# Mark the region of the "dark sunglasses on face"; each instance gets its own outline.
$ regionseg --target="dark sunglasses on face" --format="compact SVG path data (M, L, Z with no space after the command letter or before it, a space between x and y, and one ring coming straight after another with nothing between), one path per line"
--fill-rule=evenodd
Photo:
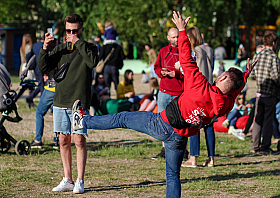
M66 29L66 34L77 34L79 30L80 28L81 30L81 27L77 29L71 29L73 30L69 29Z

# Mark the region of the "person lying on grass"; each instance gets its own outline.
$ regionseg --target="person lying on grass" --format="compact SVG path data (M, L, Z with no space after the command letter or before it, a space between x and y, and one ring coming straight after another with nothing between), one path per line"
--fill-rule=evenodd
M247 71L243 73L239 70L235 68L231 68L216 79L212 87L205 76L200 71L191 55L191 45L186 33L185 29L190 17L183 21L181 14L173 11L173 21L179 30L179 59L185 75L184 80L184 92L176 98L160 113L155 113L142 111L130 112L124 112L101 116L90 116L85 114L80 99L74 102L72 110L74 116L72 120L74 131L82 128L102 130L117 128L128 128L151 136L160 141L164 141L165 145L166 169L167 186L166 197L181 197L180 169L186 146L187 137L197 134L200 128L208 124L218 117L227 114L232 109L235 99L239 94L246 83L246 81L256 62L250 64L248 58L246 67Z

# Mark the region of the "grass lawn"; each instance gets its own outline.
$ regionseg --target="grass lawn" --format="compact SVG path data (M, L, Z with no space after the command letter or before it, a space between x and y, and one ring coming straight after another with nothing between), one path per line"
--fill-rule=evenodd
M88 130L89 136L87 143L88 156L85 177L85 193L81 195L76 195L71 192L58 193L52 192L52 188L58 185L63 176L63 169L59 150L54 150L51 146L53 135L52 116L48 114L45 117L45 126L43 140L43 149L33 149L28 156L18 156L15 152L14 143L8 153L0 153L0 197L8 198L13 197L92 197L96 198L119 197L138 197L142 198L151 197L165 197L166 183L164 159L150 160L160 151L162 144L146 135L130 130L117 129L100 131ZM216 146L215 167L202 167L203 163L207 157L207 153L204 133L201 131L201 145L200 156L197 160L198 168L181 168L182 198L195 197L280 197L280 156L267 156L249 154L251 140L242 141L231 135L224 133L216 133ZM4 125L8 133L18 140L25 139L31 142L35 136L35 108L28 109L24 100L18 100L18 112L23 119L20 123L5 122ZM73 180L77 179L76 150L73 142L72 146L73 162ZM19 83L18 76L12 75L12 83ZM276 145L272 145L272 149L276 150Z
M201 136L201 157L198 158L198 168L186 168L182 167L181 171L182 193L182 197L279 197L280 193L279 189L280 183L280 163L279 156L261 156L249 154L250 146L250 140L242 141L230 135L223 133L216 133L216 148L215 167L203 167L202 164L207 157L204 133L202 131ZM162 159L154 161L150 159L161 150L161 142L152 140L144 137L139 138L139 133L129 130L124 130L116 129L114 133L131 133L132 139L139 140L132 142L111 140L104 142L95 142L92 138L87 142L88 150L88 157L85 178L85 193L80 197L165 197L166 182L165 173L165 161ZM51 191L54 186L58 185L63 175L63 170L59 151L53 149L48 145L52 141L46 142L41 150L32 150L31 154L27 156L20 156L16 155L12 147L7 154L1 154L0 169L0 195L6 197L77 197L72 192L58 193L54 193ZM73 159L73 177L77 178L76 165L76 150L74 144L72 145ZM89 130L89 137L101 132ZM105 134L110 131L101 131ZM275 145L271 146L275 149Z

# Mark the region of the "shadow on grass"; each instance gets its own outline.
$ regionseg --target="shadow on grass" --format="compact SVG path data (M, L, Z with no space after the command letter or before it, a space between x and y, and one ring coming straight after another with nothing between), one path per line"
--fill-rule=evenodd
M144 140L139 141L137 140L123 140L119 141L105 142L87 142L87 150L93 151L100 150L105 147L110 147L115 146L113 147L120 146L136 146L140 144L148 144L154 142L151 140L146 139ZM75 146L73 142L71 145L71 146Z
M277 172L280 172L280 169L276 169L272 171L268 171L249 173L235 173L227 175L217 175L206 177L201 177L193 179L181 179L181 184L183 184L193 182L203 181L207 180L216 181L222 181L238 179L242 178L246 179L247 178L251 178L259 176L264 176L270 174L277 175ZM161 180L163 181L146 181L136 184L123 184L119 185L103 186L85 188L85 191L103 191L118 190L130 188L138 188L147 187L158 186L162 186L166 185L166 180Z
M90 191L97 191L95 192L102 191L119 190L123 189L134 188L148 187L157 186L165 186L166 184L166 180L162 180L164 181L146 181L136 184L125 184L117 185L105 186L101 186L95 187L85 188L85 192Z

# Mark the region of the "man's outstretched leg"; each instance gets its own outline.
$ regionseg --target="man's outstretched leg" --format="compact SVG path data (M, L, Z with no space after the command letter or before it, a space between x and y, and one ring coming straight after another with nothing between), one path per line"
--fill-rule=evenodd
M170 124L164 121L158 113L155 113L143 111L127 112L126 111L114 114L110 114L101 116L93 116L85 115L85 112L81 106L81 102L79 100L74 103L72 110L73 114L73 126L74 130L78 130L84 128L91 129L104 130L116 128L121 128L132 129L136 131L144 133L153 137L159 140L164 141L166 140L175 133L176 133Z
M85 115L85 113L81 106L81 103L78 99L74 104L72 109L73 115L73 126L75 131L82 128L103 130L107 129L118 128L127 128L144 133L153 137L166 143L166 170L167 184L166 197L180 197L181 192L180 175L180 169L184 154L187 140L187 137L184 137L177 134L169 123L165 122L159 114L150 112L143 111L131 112L123 112L119 113L100 116L93 116Z

